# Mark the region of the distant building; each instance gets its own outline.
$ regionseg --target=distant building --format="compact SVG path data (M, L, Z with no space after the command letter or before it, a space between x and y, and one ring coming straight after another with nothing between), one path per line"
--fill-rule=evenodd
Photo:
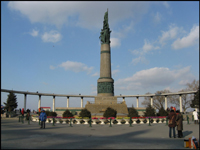
M138 115L142 117L143 115L144 117L144 111L145 113L146 109L145 107L137 107L139 108L135 107L134 108L138 111ZM131 108L133 107L128 107L128 110Z
M50 111L51 111L51 107L41 107L41 110Z

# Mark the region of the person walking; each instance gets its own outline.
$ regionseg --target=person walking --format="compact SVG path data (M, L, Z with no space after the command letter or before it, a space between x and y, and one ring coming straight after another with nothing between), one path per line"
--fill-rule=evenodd
M44 128L45 130L45 122L47 118L47 116L45 112L45 110L42 110L41 114L40 112L40 117L39 118L41 121L41 127L39 128Z
M27 113L26 120L29 120L30 115L30 111L31 110L27 109Z
M198 124L198 115L196 110L194 110L193 113L194 119L194 123L197 124Z
M168 114L169 124L168 122L169 130L169 136L171 139L171 129L173 129L173 137L176 138L175 130L176 124L175 119L176 121L176 112L175 114L174 109L171 109L169 115Z
M183 131L183 117L179 110L177 110L176 113L176 122L178 134L178 138L182 138L183 136L182 129Z

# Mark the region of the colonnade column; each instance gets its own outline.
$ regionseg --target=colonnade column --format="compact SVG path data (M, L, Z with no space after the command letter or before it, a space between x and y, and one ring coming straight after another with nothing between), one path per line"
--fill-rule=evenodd
M167 110L167 95L165 95L165 110Z
M139 105L139 97L137 97L137 105L136 103L138 109Z
M55 96L53 96L53 112L55 112Z
M69 106L69 97L67 97L67 109Z
M81 108L83 108L83 97L81 97Z
M151 105L153 108L153 96L151 96Z
M24 111L26 111L26 95L28 94L24 94Z
M38 106L38 110L41 106L41 95L39 95Z
M123 103L125 101L125 97L123 97Z
M181 93L179 96L180 106L180 112L182 112L182 99L181 95L182 97Z

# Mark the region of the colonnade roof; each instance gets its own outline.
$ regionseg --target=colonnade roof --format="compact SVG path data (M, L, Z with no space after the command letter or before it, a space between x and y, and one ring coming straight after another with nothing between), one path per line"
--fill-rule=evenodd
M97 96L87 95L70 95L62 94L46 93L33 92L23 91L17 91L13 90L1 89L1 92L11 92L21 94L33 95L50 96L65 97L81 97L90 98L94 98ZM120 98L121 96L121 98L125 97L123 98L128 97L147 97L162 96L180 95L187 94L194 94L198 92L196 91L187 91L185 92L181 92L169 93L153 94L137 95L124 95L116 96L114 97Z

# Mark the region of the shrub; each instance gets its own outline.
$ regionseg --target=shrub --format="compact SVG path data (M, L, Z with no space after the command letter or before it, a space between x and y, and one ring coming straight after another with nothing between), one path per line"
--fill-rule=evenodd
M45 111L46 115L49 116L50 116L51 111L50 113L50 111Z
M139 117L138 112L133 106L131 109L130 107L128 114L129 112L128 117L132 117L130 118L135 117Z
M64 117L73 117L73 115L68 109L66 110L65 111L62 115Z
M90 111L89 111L85 108L86 109L82 109L79 115L79 117L83 117L81 118L86 117L91 118L91 114Z
M162 107L159 109L158 116L168 116L168 112Z
M116 118L117 111L112 108L108 107L104 113L103 116L107 118L110 117L115 117Z
M45 111L46 115L48 116L52 116L56 117L57 115L57 113L55 112ZM42 112L37 113L39 114L40 117L40 113Z
M146 112L144 112L144 116L146 117L151 116L155 116L155 109L150 105L149 104L146 108Z

